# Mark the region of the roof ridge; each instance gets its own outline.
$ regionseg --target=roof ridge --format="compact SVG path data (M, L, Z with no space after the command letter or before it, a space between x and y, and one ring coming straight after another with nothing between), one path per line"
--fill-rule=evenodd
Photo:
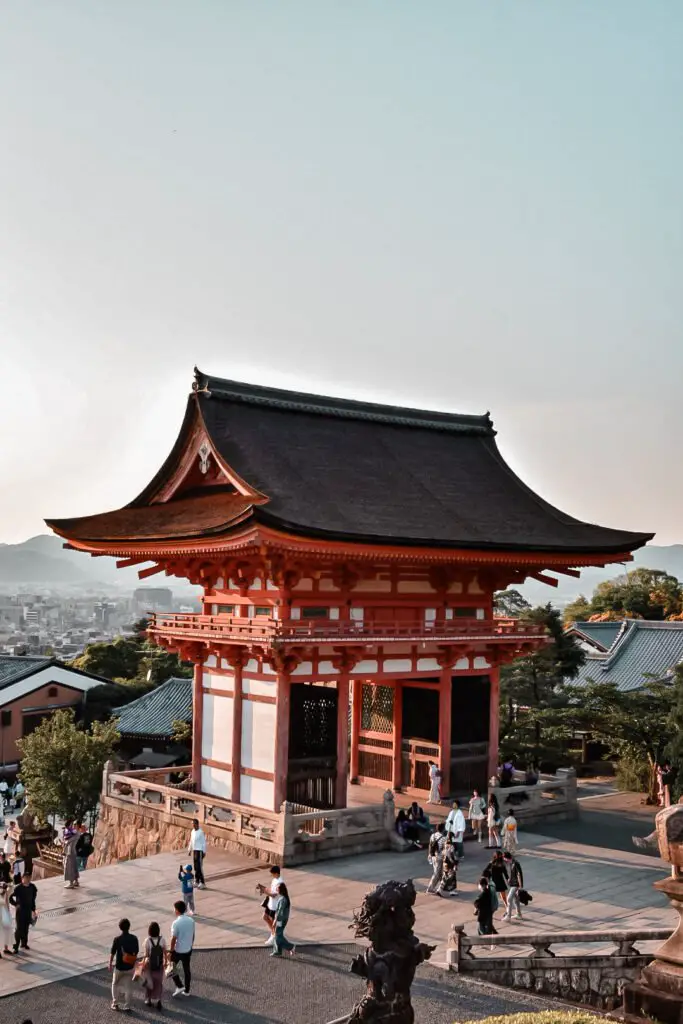
M244 403L341 418L382 422L393 425L419 427L492 437L496 434L489 412L482 415L444 412L327 396L270 387L205 375L195 367L194 392L207 398L214 396Z

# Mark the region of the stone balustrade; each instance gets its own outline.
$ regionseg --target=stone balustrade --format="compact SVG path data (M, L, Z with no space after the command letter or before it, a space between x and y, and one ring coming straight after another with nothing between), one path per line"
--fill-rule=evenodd
M534 785L515 784L507 787L491 786L488 792L496 795L503 819L512 810L520 825L551 820L572 820L578 816L577 780L574 769L560 769L555 776L544 776Z
M654 954L640 951L635 943L660 941L669 937L670 929L652 929L557 932L533 932L520 930L510 934L486 936L467 936L463 925L454 924L449 937L447 961L449 968L483 981L585 1004L609 1011L620 1005L623 986L639 977L641 969L652 960ZM569 948L555 952L559 945Z

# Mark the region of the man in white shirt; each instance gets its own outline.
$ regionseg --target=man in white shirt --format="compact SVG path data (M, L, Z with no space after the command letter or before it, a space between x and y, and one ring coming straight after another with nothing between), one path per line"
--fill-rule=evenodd
M464 835L466 827L466 820L457 800L452 803L452 809L447 816L445 824L447 833L449 832L453 834L453 839L456 849L456 856L461 860L464 856Z
M274 865L270 868L271 882L268 887L260 883L257 886L259 892L263 895L268 895L263 906L264 911L263 916L264 923L269 927L269 938L263 943L267 946L274 944L275 915L277 908L279 896L279 884L285 881L281 874L279 866Z
M11 831L14 827L16 823L13 821L9 821L7 828L7 832L5 833L3 851L9 859L14 856L16 849L16 840L11 836Z
M203 869L203 860L206 854L207 846L206 836L201 828L198 820L194 819L188 847L188 852L192 854L194 871L195 882L198 889L206 889Z
M170 958L174 968L172 976L175 987L172 997L177 997L181 995L190 996L191 970L190 963L195 935L195 921L186 914L186 904L182 901L178 901L174 904L175 916L171 929ZM177 969L178 962L182 964L183 969L184 985L181 981Z

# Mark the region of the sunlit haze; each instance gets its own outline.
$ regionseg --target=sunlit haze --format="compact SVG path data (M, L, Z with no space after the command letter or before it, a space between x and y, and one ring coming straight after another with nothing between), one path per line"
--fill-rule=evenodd
M658 544L683 542L683 480L679 471L683 432L683 234L681 98L683 94L683 4L678 0L573 0L569 3L287 1L167 0L0 0L0 272L1 468L0 541L14 542L46 530L42 520L99 512L127 503L146 485L176 439L195 365L212 374L302 390L464 412L491 412L504 456L534 489L575 516L625 529L656 531Z

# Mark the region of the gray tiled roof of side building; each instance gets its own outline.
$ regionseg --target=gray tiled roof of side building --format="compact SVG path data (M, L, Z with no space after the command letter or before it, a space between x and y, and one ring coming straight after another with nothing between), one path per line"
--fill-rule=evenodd
M582 686L590 680L597 682L612 682L622 691L636 690L642 686L652 677L662 679L683 660L683 622L657 622L641 620L623 620L620 633L610 650L605 654L588 655L574 683Z
M607 651L612 645L616 639L623 625L622 621L599 622L582 621L573 623L575 629L599 644Z
M53 663L53 659L48 657L5 655L0 655L0 689L10 685L48 666Z
M189 678L172 677L163 684L132 702L113 711L114 716L118 718L118 727L121 735L157 736L166 737L172 734L174 721L190 722L192 715L192 694L193 680Z

